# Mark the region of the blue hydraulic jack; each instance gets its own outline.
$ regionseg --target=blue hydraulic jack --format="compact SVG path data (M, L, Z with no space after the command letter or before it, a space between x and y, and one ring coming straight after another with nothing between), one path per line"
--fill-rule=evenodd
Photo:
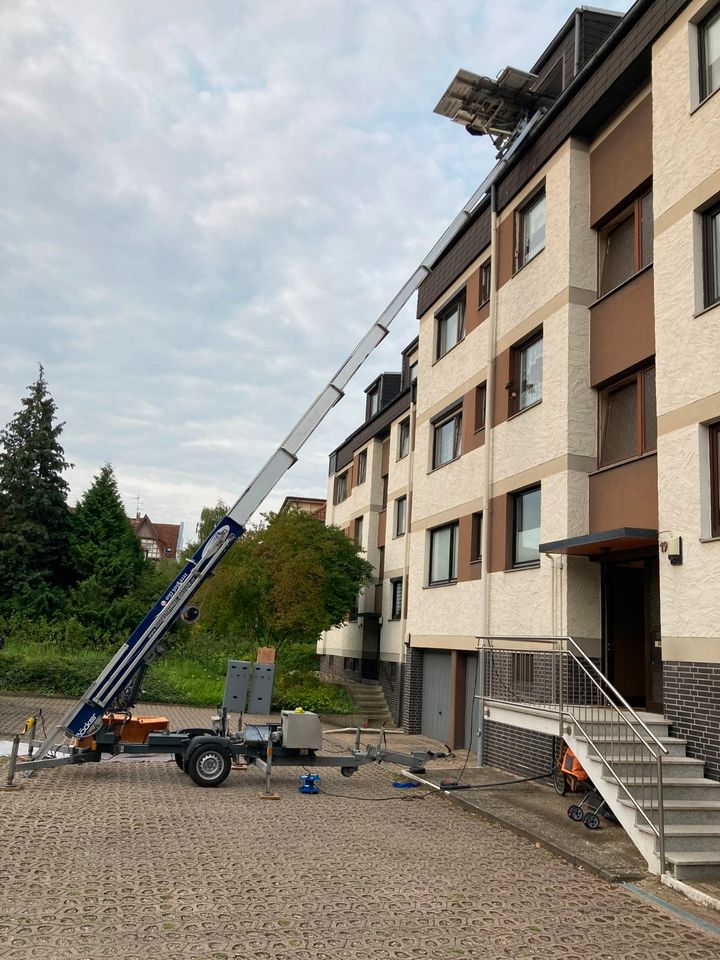
M320 775L309 773L298 776L301 785L297 789L302 794L318 794L320 790L318 785L320 781Z

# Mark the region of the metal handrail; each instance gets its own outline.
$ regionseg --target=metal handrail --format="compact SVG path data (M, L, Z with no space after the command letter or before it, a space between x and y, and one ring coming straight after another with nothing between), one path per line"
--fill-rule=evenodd
M651 731L640 717L597 666L571 637L564 638L564 640L572 645L585 663L579 663L577 655L573 657L592 679L591 670L599 677L603 685L611 690L615 698L622 704L622 708L631 714L636 721L644 729L648 736L656 745L663 754L668 754L668 750ZM623 718L624 717L619 708L615 707Z
M553 664L557 657L559 669L552 667L551 678L551 693L552 707L558 709L559 735L561 743L564 738L564 721L566 717L573 722L591 746L613 779L657 838L661 872L665 872L665 840L662 757L670 752L598 667L585 653L572 637L528 636L515 635L499 636L477 636L479 654L484 662L482 651L488 649L492 652L497 641L549 645ZM632 751L632 756L610 759L599 746L576 706L586 710L602 709L610 711L611 721L603 719L604 729L610 733L611 754L613 742L613 730L621 723L615 743ZM565 702L565 681L568 677L564 670L565 661L574 663L582 676L601 697L600 703L574 704ZM649 753L648 762L655 761L657 798L657 825L645 810L645 758L637 759L637 747ZM635 791L642 794L642 802L633 794L630 776L624 779L613 767L614 762L624 763L635 768L635 781L639 762L642 782L634 784ZM479 701L483 704L486 699L504 702L501 698L492 695L494 677L489 676L491 696L485 696L485 670L483 661ZM506 652L540 652L513 646L504 648ZM622 742L620 732L623 728L626 739ZM651 799L649 806L650 812L655 807Z

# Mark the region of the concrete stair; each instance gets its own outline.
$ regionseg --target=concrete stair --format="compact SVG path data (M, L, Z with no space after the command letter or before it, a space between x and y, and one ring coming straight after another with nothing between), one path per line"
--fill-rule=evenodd
M669 736L669 721L657 715L641 714L643 720L669 752L662 760L663 780L666 867L678 880L720 879L720 783L704 777L703 762L686 756L686 741ZM617 776L630 787L630 779L640 776L648 785L636 793L636 799L653 824L658 822L657 791L654 785L656 763L652 757L642 758L642 750L630 744L620 743L611 725L593 719L593 723L583 723L585 734L574 726L569 727L566 740L610 808L647 861L651 872L660 872L658 840L653 830L620 787L608 768L608 764ZM600 758L604 754L607 764Z
M356 683L348 681L343 684L347 692L356 708L356 712L367 716L369 726L381 726L384 724L393 725L392 717L382 688L379 684Z

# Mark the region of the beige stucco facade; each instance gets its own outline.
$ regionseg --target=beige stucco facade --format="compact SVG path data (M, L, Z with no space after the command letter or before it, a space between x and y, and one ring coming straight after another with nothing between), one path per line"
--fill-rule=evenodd
M720 98L716 96L698 106L696 20L709 8L707 3L693 2L683 12L653 49L653 128L657 374L659 523L661 541L682 536L683 564L673 567L663 555L660 562L663 647L664 660L720 663L720 542L709 539L709 484L707 423L720 419L720 304L709 310L704 309L702 275L702 238L699 209L720 193L720 137L708 133L720 130Z

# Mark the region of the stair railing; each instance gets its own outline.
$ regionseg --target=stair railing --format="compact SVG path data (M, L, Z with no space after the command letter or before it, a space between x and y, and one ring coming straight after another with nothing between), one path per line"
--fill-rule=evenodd
M481 718L487 701L510 703L524 707L557 712L559 741L564 741L569 721L583 735L621 791L656 837L661 873L665 872L665 837L662 758L668 750L593 661L571 637L479 636L478 694Z

